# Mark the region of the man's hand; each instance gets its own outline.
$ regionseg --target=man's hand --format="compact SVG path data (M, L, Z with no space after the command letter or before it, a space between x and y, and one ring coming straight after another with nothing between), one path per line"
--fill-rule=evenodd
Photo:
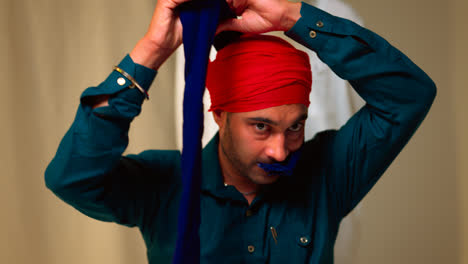
M228 4L237 16L241 16L241 19L230 19L225 21L218 27L217 32L231 30L246 33L263 33L273 31L287 31L293 26L300 17L300 13L301 3L293 3L286 0L226 0Z
M182 25L176 7L191 0L158 0L149 29L145 35L137 44L130 54L131 58L137 63L153 69L157 70L161 65L174 51L182 42ZM263 33L271 31L287 31L293 26L300 17L300 3L293 3L286 0L226 0L228 4L237 15L242 17L242 19L229 19L220 24L217 30L218 33L222 31L231 30L246 33Z
M190 1L191 0L158 0L148 31L145 35L137 44L130 54L131 58L137 63L153 69L157 70L161 65L174 51L182 42L182 26L176 7L185 2Z

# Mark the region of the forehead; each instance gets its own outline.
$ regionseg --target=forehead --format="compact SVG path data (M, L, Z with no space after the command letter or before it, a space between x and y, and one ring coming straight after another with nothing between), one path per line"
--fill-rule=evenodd
M306 118L307 116L307 107L302 104L287 104L289 105L284 105L272 107L254 111L238 113L232 113L233 117L236 116L240 118L249 120L250 119L254 119L258 118L263 119L267 119L273 122L278 124L285 123L296 122Z

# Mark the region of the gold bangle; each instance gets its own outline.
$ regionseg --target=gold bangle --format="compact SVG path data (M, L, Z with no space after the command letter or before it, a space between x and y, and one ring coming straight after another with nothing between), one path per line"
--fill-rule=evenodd
M135 79L126 72L121 69L120 67L116 66L112 69L118 72L124 76L126 78L133 84L128 87L131 88L137 87L138 90L144 94L147 100L149 100L149 96L147 92L137 83Z

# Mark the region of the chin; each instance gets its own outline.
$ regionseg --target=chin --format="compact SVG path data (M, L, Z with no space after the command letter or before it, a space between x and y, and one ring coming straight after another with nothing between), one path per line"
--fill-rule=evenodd
M254 169L256 170L255 171L251 177L249 177L252 181L253 182L260 185L266 185L271 184L275 182L279 179L280 176L275 174L269 174L262 169L258 167Z

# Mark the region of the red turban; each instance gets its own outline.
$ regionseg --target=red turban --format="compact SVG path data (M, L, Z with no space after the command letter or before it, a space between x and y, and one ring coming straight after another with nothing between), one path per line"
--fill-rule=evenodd
M302 104L309 106L309 94L311 90L312 77L308 55L304 52L298 50L281 38L267 35L243 35L236 41L223 48L218 52L215 60L209 63L207 72L206 85L210 93L211 103L210 111L220 110L230 112L248 112L286 104Z

